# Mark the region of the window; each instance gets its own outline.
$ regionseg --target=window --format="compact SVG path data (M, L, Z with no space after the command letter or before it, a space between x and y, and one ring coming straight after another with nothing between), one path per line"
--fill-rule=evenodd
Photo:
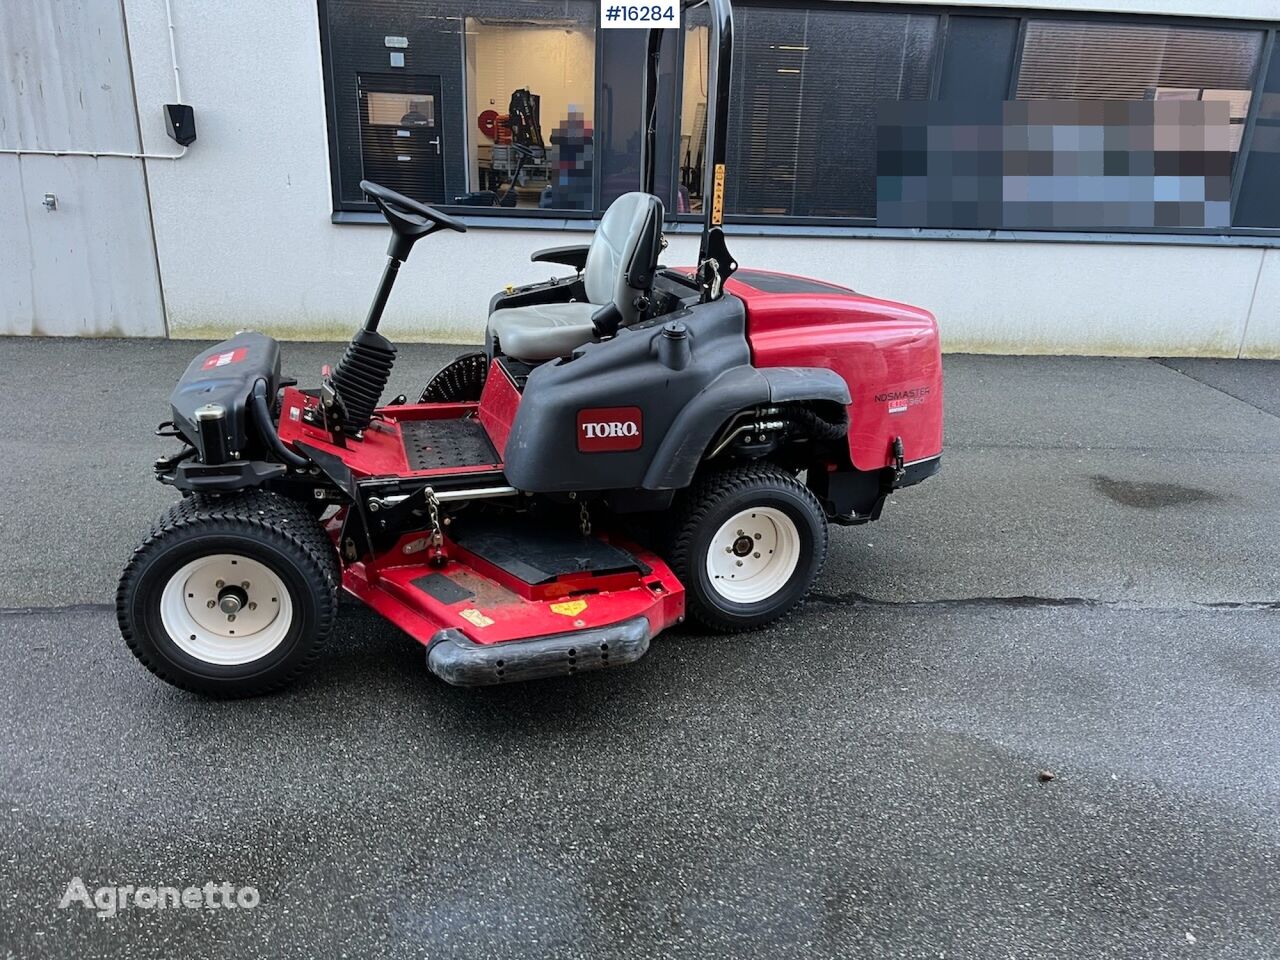
M1034 20L1028 22L1016 93L1019 100L1190 100L1227 102L1231 128L1231 150L1238 151L1249 105L1263 40L1262 31L1111 22L1085 22Z
M499 205L511 207L591 210L593 203L593 126L595 41L594 34L595 6L589 2L564 3L561 16L550 17L546 10L539 19L468 16L465 21L466 63L469 112L469 197L489 206L496 192Z
M735 11L735 55L728 152L727 212L739 215L874 219L875 213L876 108L879 101L928 99L939 19L929 14L739 6ZM686 30L684 86L680 123L680 163L683 184L692 194L700 184L706 113L706 26L691 17ZM699 210L701 200L694 195L692 206Z
M1273 44L1269 65L1261 89L1252 140L1248 145L1240 176L1240 188L1234 212L1234 223L1236 227L1280 228L1280 190L1275 189L1280 180L1280 45Z
M594 195L595 3L584 0L321 0L335 206L339 210L372 210L359 188L361 179L371 179L423 202L510 213L512 209L592 212Z
M596 129L598 156L599 209L603 209L624 192L639 190L642 118L641 72L645 61L648 40L645 31L630 29L601 30L600 83L598 118ZM677 118L675 99L678 93L679 37L676 31L668 31L660 58L655 150L654 191L663 201L668 214L688 212L688 194L673 196L672 181L675 171L676 148L673 141L673 125Z
M1007 18L955 18L962 31L949 33L938 101L890 105L880 113L877 222L881 226L1020 230L1139 231L1164 230L1220 232L1232 226L1233 168L1242 143L1264 35L1262 31L1115 20L1029 19L1025 23L1012 103L1000 93L1012 25ZM987 50L990 70L974 54L975 40Z
M1280 45L1265 42L1278 24L1117 15L1062 14L912 2L868 5L818 0L736 0L725 207L731 222L875 225L896 228L1218 232L1280 229L1280 201L1274 185L1280 161ZM372 211L358 184L368 178L419 199L477 216L595 218L620 194L639 188L644 30L599 30L596 0L319 0L335 211ZM668 33L659 70L655 187L671 215L699 218L706 170L708 20L705 7L686 11L684 29ZM1263 47L1276 52L1264 70Z

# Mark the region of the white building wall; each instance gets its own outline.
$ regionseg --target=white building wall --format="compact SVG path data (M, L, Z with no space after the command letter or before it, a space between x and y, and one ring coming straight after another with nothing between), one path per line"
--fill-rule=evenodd
M185 97L196 109L199 138L183 161L147 163L157 250L172 336L218 337L252 326L286 338L344 338L364 314L381 266L388 235L384 227L332 224L327 132L315 0L209 3L173 0ZM950 351L1280 356L1280 254L1256 248L1129 244L764 237L733 238L734 253L743 264L792 271L852 285L867 293L915 302L936 312ZM566 240L547 231L474 229L465 236L445 232L421 243L402 272L383 326L392 339L479 341L488 298L499 286L546 277L547 269L527 263L529 251ZM125 0L143 142L147 150L170 150L159 106L173 97L163 0ZM1270 0L1149 0L1142 10L1261 17L1271 15ZM690 262L697 240L675 236L667 262ZM1133 10L1137 3L1075 5Z
M118 157L19 155L5 150L81 150L134 153L139 145L124 23L118 3L99 0L63 0L57 3L7 0L0 2L0 333L84 336L163 336L165 331L142 162ZM46 195L53 197L51 210L44 205Z
M1268 249L1265 253L1259 274L1250 312L1246 319L1245 330L1239 355L1247 357L1270 358L1280 357L1280 250Z

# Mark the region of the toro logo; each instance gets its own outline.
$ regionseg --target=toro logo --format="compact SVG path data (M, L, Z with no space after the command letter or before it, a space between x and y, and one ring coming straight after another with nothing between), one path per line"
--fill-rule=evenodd
M244 359L248 352L248 348L243 347L210 356L202 363L202 369L206 370L213 369L237 363Z
M638 450L643 444L643 415L640 407L629 406L625 407L595 408L580 410L577 419L577 447L580 453L589 453Z

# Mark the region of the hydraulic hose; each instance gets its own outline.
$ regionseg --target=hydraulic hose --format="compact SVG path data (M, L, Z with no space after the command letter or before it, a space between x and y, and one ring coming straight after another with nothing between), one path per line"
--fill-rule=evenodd
M267 399L267 385L264 379L259 378L255 383L250 394L250 406L256 427L260 435L282 461L295 467L305 467L310 465L310 460L289 449L280 438L272 421Z
M847 433L849 424L847 410L843 407L839 408L839 422L829 420L808 407L797 407L786 412L786 416L794 424L800 427L802 432L817 440L835 440L843 438Z

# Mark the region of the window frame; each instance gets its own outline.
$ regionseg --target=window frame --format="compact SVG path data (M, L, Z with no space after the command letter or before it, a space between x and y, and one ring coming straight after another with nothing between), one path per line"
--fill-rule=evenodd
M1019 21L1005 99L1015 97L1029 20L1075 22L1113 22L1261 32L1260 53L1251 78L1251 98L1232 175L1231 196L1232 220L1247 167L1268 63L1280 32L1280 19L1267 20L1018 7L896 2L867 2L854 5L838 0L811 0L794 4L786 0L735 0L739 7L826 9L861 12L932 14L938 17L937 47L929 67L930 96L937 98L952 16L1003 17ZM878 227L875 218L778 216L725 213L727 232L761 236L881 237L885 239L983 239L1050 242L1183 243L1237 246L1280 247L1280 227L1146 227L1131 231L1115 229L1072 229L1025 231ZM601 100L602 27L597 6L594 25L596 39L593 63L593 148L596 161L593 177L592 210L509 208L485 208L447 203L438 206L473 227L503 229L592 230L603 214L601 200L599 107ZM332 208L330 222L342 224L383 222L373 203L358 204L341 199L335 79L331 61L328 0L317 0ZM678 129L688 31L683 26L675 32L677 69L670 123ZM679 214L668 208L666 218L675 234L691 233L703 221L700 213ZM669 160L673 184L679 161L676 148Z
M338 95L333 67L328 9L329 0L316 0L325 98L331 205L331 222L337 224L374 222L382 223L383 219L374 203L343 200L339 142L336 133L338 127ZM593 169L592 210L576 210L565 208L540 209L511 207L489 208L450 203L434 204L437 209L463 219L469 225L478 220L597 221L603 213L599 208L599 178ZM599 137L595 118L600 90L600 64L601 52L599 11L597 6L592 23L595 37L592 69L593 111L592 155L598 155ZM469 15L464 11L460 15L464 24L458 39L462 61L466 62L465 18ZM464 79L463 116L469 116L471 94ZM465 163L469 166L470 160L468 144L462 144ZM442 99L436 110L448 110L451 106ZM494 225L513 226L509 222Z

